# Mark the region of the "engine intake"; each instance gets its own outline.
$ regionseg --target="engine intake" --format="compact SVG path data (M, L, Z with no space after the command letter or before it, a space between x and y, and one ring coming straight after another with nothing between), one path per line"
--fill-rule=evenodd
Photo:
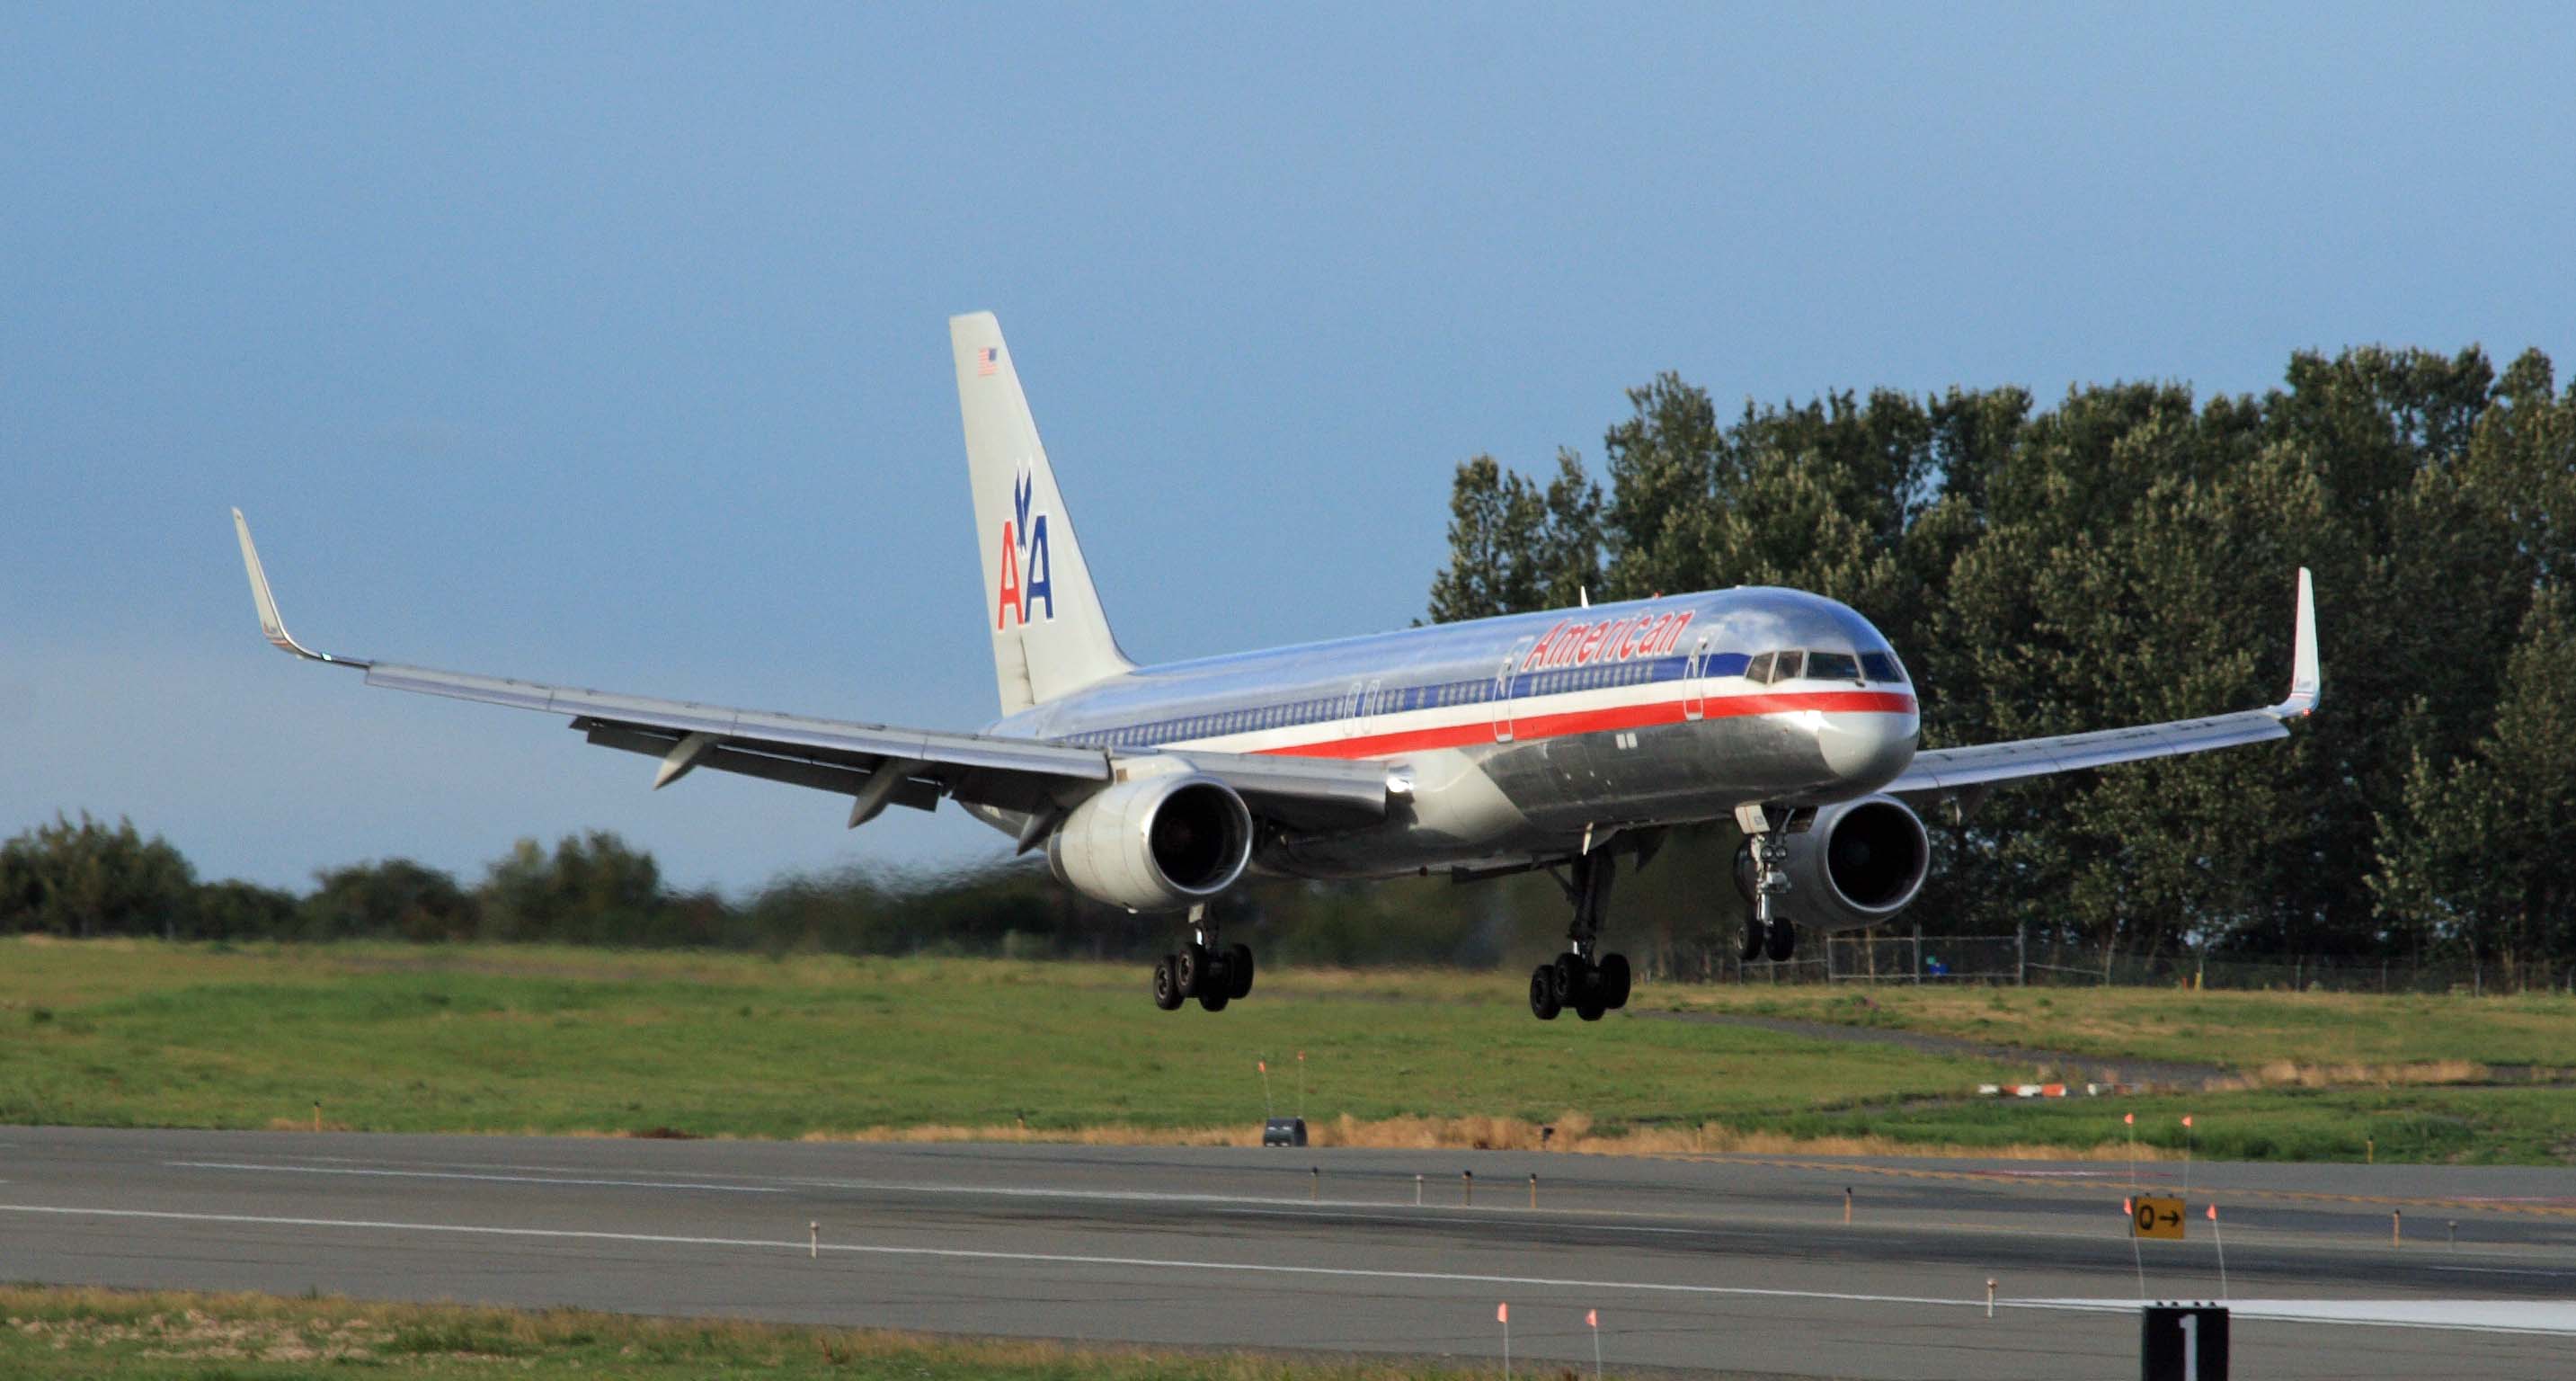
M1219 780L1201 775L1174 775L1120 783L1100 791L1078 805L1048 840L1048 862L1057 879L1096 900L1138 912L1183 909L1224 891L1240 877L1248 863L1253 839L1251 815L1239 795Z
M1787 837L1790 891L1773 903L1805 926L1824 931L1849 929L1883 922L1913 903L1929 871L1929 835L1916 813L1892 796L1874 796L1819 809L1808 829ZM1749 842L1736 857L1736 883L1749 906L1754 899L1756 871Z

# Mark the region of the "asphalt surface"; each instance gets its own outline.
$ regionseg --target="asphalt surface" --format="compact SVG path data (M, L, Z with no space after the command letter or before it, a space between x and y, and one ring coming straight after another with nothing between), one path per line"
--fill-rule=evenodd
M2219 1204L2237 1376L2563 1377L2576 1371L2576 1173L2546 1169L2190 1166L2188 1241L2131 1243L2121 1210L2131 1173L2120 1164L1742 1158L1646 1159L1507 1153L710 1142L0 1128L0 1278L137 1287L223 1288L761 1318L950 1332L1500 1360L1496 1303L1510 1302L1513 1363L1592 1363L1591 1308L1608 1366L1784 1377L2037 1378L2137 1376L2138 1297L2219 1299L2219 1253L2203 1206ZM2181 1190L2184 1166L2141 1167L2146 1188Z

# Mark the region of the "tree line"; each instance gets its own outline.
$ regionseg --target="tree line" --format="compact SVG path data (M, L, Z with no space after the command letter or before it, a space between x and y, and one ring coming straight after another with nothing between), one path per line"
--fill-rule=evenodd
M237 880L203 881L178 847L123 820L107 823L85 814L32 828L0 844L0 932L77 938L130 936L199 941L337 941L564 943L891 955L924 953L1135 960L1167 952L1176 937L1171 917L1134 915L1082 899L1028 860L921 873L858 866L782 876L740 898L669 885L653 856L607 831L565 836L550 847L524 839L470 880L408 858L387 858L321 869L303 892ZM1260 882L1225 900L1226 915L1272 959L1339 966L1400 963L1483 966L1549 949L1564 920L1522 888L1466 889L1416 879L1386 887Z
M1669 373L1627 393L1628 412L1605 430L1600 477L1570 448L1535 476L1475 456L1453 478L1448 562L1431 581L1429 615L1437 621L1735 585L1794 585L1850 603L1890 636L1916 681L1927 748L2179 718L2269 703L2287 686L2294 568L2315 570L2326 703L2287 743L2006 785L1958 815L1935 811L1936 872L1909 919L1939 933L2025 933L2112 954L2329 954L2548 966L2576 959L2576 390L2558 391L2546 356L2528 351L2498 372L2486 354L2369 348L2294 355L2278 388L2203 399L2175 382L2081 386L2044 408L2024 389L1842 393L1721 413L1708 391Z

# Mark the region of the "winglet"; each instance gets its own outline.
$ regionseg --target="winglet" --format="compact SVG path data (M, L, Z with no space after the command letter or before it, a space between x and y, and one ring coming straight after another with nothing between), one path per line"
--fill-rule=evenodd
M325 663L363 668L372 664L358 659L339 657L310 650L294 640L286 629L243 514L236 506L232 513L241 550L263 634L271 644L296 656Z
M2321 700L2321 671L2316 636L2311 572L2303 566L2298 573L2298 579L2293 676L2288 697L2272 708L2271 713L2282 719L2301 717L2313 712Z

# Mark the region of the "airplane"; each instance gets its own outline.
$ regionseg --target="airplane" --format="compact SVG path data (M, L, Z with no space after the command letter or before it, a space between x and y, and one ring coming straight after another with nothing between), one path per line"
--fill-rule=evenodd
M234 522L264 637L296 657L364 672L365 684L564 715L589 743L656 757L656 790L705 767L849 796L851 829L893 806L930 811L944 798L1045 857L1055 878L1102 904L1184 916L1189 938L1152 968L1154 1004L1219 1011L1251 991L1256 961L1248 945L1225 943L1209 903L1248 875L1362 880L1442 873L1462 882L1546 870L1572 905L1566 951L1530 975L1532 1014L1596 1021L1630 997L1628 961L1600 948L1619 860L1643 868L1676 826L1732 817L1745 834L1734 873L1749 907L1741 954L1791 960L1801 923L1822 933L1883 923L1915 901L1931 854L1918 807L1946 799L1965 809L1998 782L2281 739L2321 698L2310 572L2297 571L2292 686L2277 705L2190 720L1965 747L1918 749L1918 700L1896 651L1865 617L1839 601L1791 588L1744 587L1480 619L1140 668L1118 648L995 316L976 312L949 321L1001 715L972 733L788 715L472 675L314 652L289 636L240 509Z

